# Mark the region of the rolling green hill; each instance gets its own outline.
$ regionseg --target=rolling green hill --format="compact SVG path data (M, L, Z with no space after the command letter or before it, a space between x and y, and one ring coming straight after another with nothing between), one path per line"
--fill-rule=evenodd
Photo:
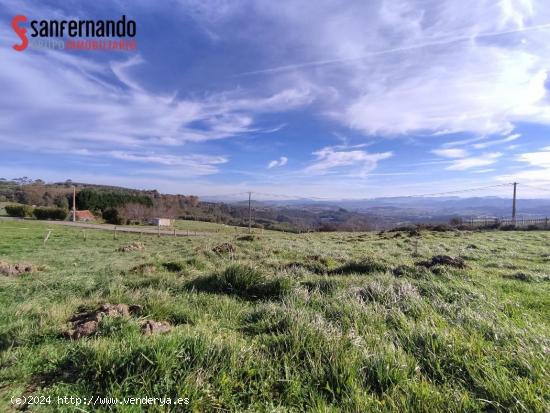
M48 396L154 397L189 398L189 406L148 406L146 411L360 411L545 412L550 410L550 232L421 232L419 237L404 233L322 233L304 234L266 233L250 237L222 231L192 238L143 238L121 233L116 240L109 232L89 231L85 242L79 229L56 226L47 244L42 245L48 223L0 221L0 262L32 264L33 272L14 277L0 276L0 380L2 411L15 411L9 397ZM67 331L76 327L75 314L98 309L107 303L137 305L136 311L122 316L105 315L90 336L66 338ZM99 406L79 406L84 411L140 412L146 408L135 405ZM171 331L145 336L142 327L147 320L170 323ZM60 405L27 406L33 411L76 411L73 405ZM440 254L464 258L464 269L459 261L429 261ZM135 245L126 252L119 252L120 246Z

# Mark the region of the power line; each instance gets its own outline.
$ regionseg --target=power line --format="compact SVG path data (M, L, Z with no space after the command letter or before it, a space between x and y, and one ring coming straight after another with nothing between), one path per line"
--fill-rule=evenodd
M229 194L211 195L204 196L204 198L225 198L243 195L248 197L249 194L262 197L269 197L277 199L298 200L311 200L333 202L338 201L337 199L324 197L312 196L301 196L278 193L280 194L252 191L241 192ZM393 196L396 198L410 198L431 197L449 195L454 195L464 193L476 192L489 189L509 187L514 186L513 182L468 188L457 190L438 192L409 195L403 195ZM550 188L543 188L531 185L520 183L518 183L518 186L534 189L542 191L550 192Z
M396 196L399 197L405 197L409 198L416 197L426 197L433 196L448 195L471 192L495 188L512 186L514 183L506 183L502 184L492 185L480 187L468 188L460 190L448 191L443 192L422 194L412 195L408 195ZM305 197L290 195L280 194L276 194L257 192L252 192L257 195L270 196L276 198L303 199L301 200L315 200L336 201L332 198L314 197Z
M333 200L333 199L322 197L317 197L313 196L309 197L303 197L294 195L282 194L265 193L261 192L252 192L257 195L268 196L276 198L285 198L307 200L322 200L329 201Z
M401 197L404 197L410 198L415 197L425 197L434 196L449 195L463 193L474 192L482 190L495 188L502 187L512 186L514 183L504 183L506 184L501 184L481 187L469 188L461 190L449 191L445 192L433 193L414 195L405 195Z
M521 184L521 186L525 187L542 191L550 192L550 188L542 188L535 186L525 184Z

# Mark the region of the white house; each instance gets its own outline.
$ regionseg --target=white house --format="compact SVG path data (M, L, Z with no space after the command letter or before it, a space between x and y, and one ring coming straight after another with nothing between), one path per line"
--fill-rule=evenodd
M173 220L168 218L153 218L150 222L151 225L160 226L171 226L173 222Z

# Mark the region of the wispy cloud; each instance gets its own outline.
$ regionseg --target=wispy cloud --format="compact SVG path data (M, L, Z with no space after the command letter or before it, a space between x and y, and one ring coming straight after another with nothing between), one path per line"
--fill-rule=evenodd
M440 38L436 38L423 42L402 47L391 48L367 53L360 56L347 58L310 61L279 66L241 73L237 76L242 76L293 71L297 69L314 68L329 65L344 64L366 59L372 57L394 54L398 54L436 46L442 46L449 45L460 42L471 42L476 40L504 36L504 35L525 33L532 31L538 31L550 29L550 24L541 24L508 30L473 34L470 33L456 36L445 36Z
M267 168L270 169L274 168L275 167L281 167L287 164L288 162L288 158L284 156L282 156L277 160L273 160L269 162Z
M518 181L525 184L543 185L547 188L550 188L550 147L545 147L538 151L519 154L516 160L529 166L521 169L512 174L505 174L498 177L499 180L504 181ZM541 193L534 193L540 197Z
M468 156L468 152L462 149L441 148L439 149L435 149L431 152L439 156L447 158L463 158L467 156Z
M446 169L453 171L463 171L471 169L490 165L495 164L502 155L502 153L489 153L478 156L454 160Z
M514 141L520 138L522 136L519 134L513 134L501 139L493 140L474 144L474 145L471 146L476 149L484 149L493 146L495 146Z
M541 151L525 153L519 155L518 158L519 161L528 163L530 166L549 169L548 170L549 173L548 178L550 181L550 147L541 149Z
M377 153L371 153L361 150L337 150L332 147L326 147L313 153L316 157L316 161L305 169L306 173L323 174L335 169L346 168L352 168L352 173L359 175L365 175L374 170L379 161L390 158L393 155L392 152Z
M110 151L94 151L87 149L74 149L69 152L73 155L77 155L89 157L99 160L107 160L111 159L133 163L138 163L150 166L160 165L160 166L172 168L181 176L184 169L183 176L197 176L214 174L218 172L217 166L228 162L227 156L216 156L200 154L180 155L175 155L162 153L142 152L129 152L120 150Z
M0 122L1 140L6 144L17 147L23 142L29 147L46 149L52 145L70 148L75 140L94 149L108 141L112 145L122 147L172 146L189 142L201 142L243 135L254 132L263 132L262 128L255 126L255 119L258 114L285 111L305 104L311 98L306 90L286 89L267 96L243 95L239 90L210 94L200 99L178 99L174 94L168 95L147 91L131 73L132 68L149 64L137 55L127 60L106 63L90 62L85 57L63 56L62 52L36 53L31 50L21 53L15 53L7 48L0 49L0 59L4 62L0 69L0 88L15 93L3 93L0 97L0 107L9 108L15 115L8 121ZM111 69L111 80L104 75Z
M448 134L465 132L483 135L510 133L518 122L550 123L550 112L545 87L550 48L545 40L550 30L550 14L548 6L541 0L506 1L496 2L469 0L462 4L452 0L406 0L365 2L350 0L341 8L335 0L324 0L298 7L293 0L281 0L276 6L260 0L253 2L245 1L220 13L219 5L203 8L216 9L223 17L205 22L212 31L233 27L219 22L240 21L239 7L244 7L256 16L258 27L270 26L270 32L259 34L257 40L264 44L268 40L287 52L265 62L240 73L270 81L276 78L278 83L307 79L317 93L325 93L323 112L347 126L369 135L395 136L422 133ZM202 22L200 14L194 16Z

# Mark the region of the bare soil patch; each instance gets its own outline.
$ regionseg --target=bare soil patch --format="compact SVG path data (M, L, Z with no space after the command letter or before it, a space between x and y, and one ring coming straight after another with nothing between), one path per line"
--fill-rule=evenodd
M450 256L444 255L438 255L433 257L429 260L417 263L417 265L422 266L429 268L439 265L447 266L462 269L466 269L466 264L463 258L459 257Z
M237 249L236 246L230 243L224 243L217 245L211 249L213 252L219 254L231 254L235 253Z
M142 251L146 250L144 244L138 241L135 241L129 244L120 246L117 250L117 251L122 252L131 252Z
M98 309L90 311L78 313L72 316L69 320L72 325L65 333L65 336L72 339L77 339L95 334L98 328L100 321L105 317L123 316L126 317L137 314L141 311L142 307L138 305L116 304L107 304L100 305Z
M147 320L141 323L141 331L143 335L150 335L160 333L165 333L171 331L172 327L169 323L164 321Z
M34 272L35 268L31 264L25 263L21 263L11 264L0 260L0 274L9 277L16 277L25 274Z

